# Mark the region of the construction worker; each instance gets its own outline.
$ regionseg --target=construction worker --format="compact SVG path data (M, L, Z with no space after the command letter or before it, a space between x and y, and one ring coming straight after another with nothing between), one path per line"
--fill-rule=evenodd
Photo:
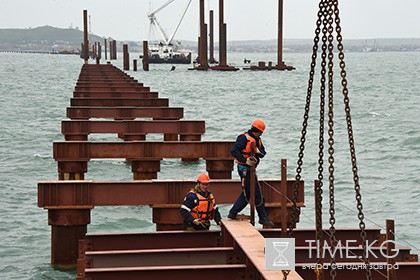
M239 135L231 149L231 153L234 157L237 164L237 170L242 182L242 191L235 203L229 212L228 218L235 219L238 213L244 209L248 203L250 198L250 185L251 179L250 172L253 165L257 166L262 158L266 155L266 152L260 137L265 130L266 125L262 120L258 119L252 123L250 130ZM264 200L262 196L261 189L256 174L253 179L255 182L255 202L256 208L259 218L259 223L265 226L270 227L275 226L268 218L265 207ZM251 144L255 142L255 157L251 157Z
M182 205L180 209L180 213L184 220L184 225L187 230L208 230L210 227L210 220L214 219L217 224L220 224L221 216L216 205L215 199L211 192L207 189L210 183L210 179L208 175L202 172L198 177L196 186L187 194Z

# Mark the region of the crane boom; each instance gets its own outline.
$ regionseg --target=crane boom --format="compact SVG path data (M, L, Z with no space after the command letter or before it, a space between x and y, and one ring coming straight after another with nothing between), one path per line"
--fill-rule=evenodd
M164 3L164 4L154 11L152 13L148 14L148 17L150 21L151 26L154 26L158 31L164 39L166 45L169 45L172 41L189 7L192 1L193 0L189 0L189 1L183 13L181 18L176 27L173 33L169 36L166 33L158 21L156 17L156 14L173 2L176 0L170 0Z

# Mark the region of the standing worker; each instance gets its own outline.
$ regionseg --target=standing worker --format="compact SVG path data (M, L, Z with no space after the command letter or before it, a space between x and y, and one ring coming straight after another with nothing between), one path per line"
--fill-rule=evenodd
M198 177L196 186L187 194L182 205L180 209L180 213L184 220L184 225L187 230L208 230L210 227L210 220L214 219L218 225L221 220L221 216L217 208L214 196L208 189L210 183L210 179L208 175L202 172Z
M242 182L242 190L243 190L232 207L229 212L228 218L235 219L238 213L244 209L248 203L250 198L251 172L251 166L257 166L262 158L267 154L260 138L264 131L266 126L262 120L258 119L252 123L251 129L239 135L231 149L231 153L234 157L237 164L238 172ZM259 218L259 223L265 226L270 227L274 226L273 222L269 221L266 211L263 197L262 196L261 189L256 174L253 180L255 180L255 200L256 208ZM251 152L252 143L255 143L255 157L251 157Z

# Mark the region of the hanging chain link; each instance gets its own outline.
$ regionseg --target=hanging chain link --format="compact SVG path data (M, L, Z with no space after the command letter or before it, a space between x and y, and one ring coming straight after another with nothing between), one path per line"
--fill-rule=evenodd
M339 53L338 55L340 63L339 64L341 70L340 74L342 79L341 82L343 88L342 93L343 93L345 109L349 143L350 147L350 152L353 174L354 187L356 195L359 223L359 227L361 230L361 236L363 251L363 259L366 265L366 276L368 280L372 280L372 274L370 269L369 260L367 259L366 244L366 233L365 228L362 199L361 195L355 149L350 109L346 76L343 47L342 40L340 21L338 4L338 0L333 0L334 8L335 20L337 36L337 46Z
M328 13L327 20L328 44L328 128L328 147L329 145L328 151L329 155L328 159L329 165L329 212L330 216L329 220L330 226L330 243L331 249L334 253L337 242L335 236L335 214L334 175L334 127L334 110L333 79L334 78L333 69L334 64L333 61L334 56L333 52L334 48L333 23L334 23L333 14L333 4L332 0L328 0L328 4L327 13ZM332 280L335 280L337 274L336 267L335 255L331 255L331 264L330 275Z
M301 137L300 142L297 165L296 171L295 182L293 192L293 203L291 211L288 236L291 237L293 232L293 228L296 223L297 219L297 214L298 210L296 205L299 194L299 181L301 180L301 176L303 161L306 138L307 128L308 123L312 90L315 71L316 61L318 49L319 36L321 29L320 27L322 22L323 6L323 0L319 4L318 18L316 22L316 26L315 33L312 57L310 68L308 84L306 100L304 118L302 125Z
M325 97L326 69L327 31L326 27L327 23L327 2L324 0L319 4L322 5L322 21L323 25L322 32L323 36L322 37L321 71L320 90L320 108L319 147L318 170L318 181L319 183L315 185L315 195L317 195L316 204L316 241L319 241L320 246L319 250L322 250L322 199L323 189L322 191L323 184L324 142L324 126L325 104ZM317 280L320 280L322 276L322 271L317 268L322 267L322 259L317 253L317 267L315 270Z
M337 34L337 45L339 61L342 90L344 101L352 167L353 173L354 187L356 195L359 223L361 231L362 246L364 251L363 259L366 265L366 274L368 280L372 279L369 263L366 252L366 235L363 210L354 144L347 85L341 30L338 4L338 0L321 0L319 4L318 18L316 24L314 42L308 82L305 110L302 127L298 157L293 195L293 204L290 219L288 236L291 236L296 222L298 209L296 204L299 193L298 184L301 179L302 168L311 100L317 55L322 23L322 44L321 81L319 142L318 175L319 183L316 188L319 197L317 201L317 221L316 236L317 240L322 240L322 201L324 141L324 131L326 67L326 58L328 57L328 137L329 186L330 242L331 250L334 251L337 245L337 241L335 237L335 208L334 185L334 118L333 79L334 37L333 33L334 29L333 25L335 22L335 30ZM336 278L336 268L334 256L332 256L330 275L332 280ZM287 279L288 273L283 272L284 279ZM317 263L321 263L321 259L317 257ZM317 270L317 279L321 277Z

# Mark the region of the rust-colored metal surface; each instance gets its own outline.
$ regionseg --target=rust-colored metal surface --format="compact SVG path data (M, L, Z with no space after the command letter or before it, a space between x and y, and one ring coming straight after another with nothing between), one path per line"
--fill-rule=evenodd
M89 250L94 251L100 251L153 249L178 248L209 247L216 246L224 246L221 239L221 230L197 231L183 231L143 232L130 232L108 233L86 233L86 240L89 244ZM313 240L315 235L315 229L308 229L298 228L293 230L293 238L295 238L296 246L308 246L307 240ZM360 244L360 229L353 228L349 229L337 228L337 240L355 240L355 243ZM260 234L265 238L279 238L281 235L281 229L259 229ZM367 232L369 243L377 240L381 231L380 228L368 228Z
M79 278L77 279L107 280L124 279L129 280L148 279L163 280L172 279L187 279L191 278L207 280L222 279L243 280L245 276L246 265L241 264L223 265L199 265L177 266L164 266L142 267L118 268L112 268L86 269L84 278Z
M66 269L78 264L77 279L165 279L198 277L205 279L282 279L283 274L278 271L266 271L264 264L264 238L276 238L284 236L284 225L289 222L294 180L260 179L268 215L278 229L257 230L247 221L222 220L221 231L190 232L174 230L183 228L179 210L180 204L185 195L195 184L195 180L145 180L157 178L162 158L205 159L207 171L212 179L211 189L219 204L232 204L241 189L240 180L231 180L233 161L230 151L233 141L199 141L205 129L203 121L181 121L182 115L177 116L175 120L160 120L174 117L167 112L157 105L158 95L117 68L111 65L83 65L70 108L77 118L106 117L114 119L107 121L73 120L63 121L62 131L67 140L81 140L54 143L54 157L58 163L59 179L68 181L44 181L38 183L38 206L48 210L48 221L52 229L52 264ZM169 232L101 234L86 234L92 208L109 205L150 205L152 209L152 218L157 230L173 230ZM125 158L130 160L135 181L116 182L84 181L88 161L93 158ZM308 254L315 255L316 251L308 244L308 240L315 240L315 229L295 229L292 236L296 241L296 272L291 272L287 279L317 279L312 266L316 261ZM390 272L380 266L391 262L382 257L376 259L377 269L373 269L373 279L383 279L383 275L395 273L399 279L415 279L420 268L417 255L411 254L410 248L396 247L399 251L392 260L400 268ZM346 255L336 257L337 264L344 266L342 271L338 270L339 279L363 279L365 274L364 268L356 270L353 266L363 264ZM352 240L350 251L356 255L362 254L360 229L336 229L336 240ZM380 246L387 237L377 229L366 229L366 238L372 246L370 251L379 255ZM88 142L86 136L91 133L118 133L126 142ZM147 133L164 133L164 141L145 142ZM303 181L299 183L298 211L305 206ZM141 109L149 112L154 120L143 121L129 120L139 117ZM325 259L325 279L329 279L329 255ZM286 178L286 162L282 163L282 179ZM387 238L393 238L393 229L391 223ZM287 199L282 198L281 193L286 193Z
M141 205L164 204L175 204L177 211L187 192L197 184L194 180L142 180L140 181L40 181L38 184L38 207L65 206L70 207L86 205L99 206L122 205ZM209 188L215 196L218 204L232 204L236 199L238 194L241 190L241 182L237 179L233 180L213 179ZM273 179L261 179L260 183L264 197L267 203L278 201L281 198L277 191L281 189L281 181ZM292 199L293 193L294 180L287 181L287 197ZM304 203L303 188L303 181L299 186L302 191L298 200L299 203ZM268 187L265 183L269 184L272 187Z
M123 44L123 69L125 70L129 70L129 57L128 46L127 44Z
M202 158L212 160L223 160L233 162L233 158L230 153L230 149L235 141L202 141L198 142L190 141L181 142L176 141L130 142L108 142L62 141L60 142L54 142L53 147L54 151L53 156L56 161L86 161L95 158L124 158L137 159L148 158L152 159L167 158L181 158L185 157L198 158Z
M72 107L83 106L111 107L125 106L136 107L169 107L169 98L143 98L139 97L134 99L114 98L108 98L104 99L98 98L71 98L70 103Z
M205 231L183 231L147 232L136 233L132 232L108 233L86 233L86 241L89 245L89 251L104 251L127 250L163 249L178 248L214 247L221 246L220 241L221 232L213 230Z
M149 71L149 67L148 50L148 41L143 41L143 51L142 66L144 71Z
M77 135L88 135L94 133L107 133L140 134L160 133L171 134L179 134L183 138L180 140L189 141L198 141L201 139L201 135L205 133L205 122L200 120L157 120L153 121L139 120L109 121L77 120L62 120L61 131L64 136ZM189 139L188 136L192 136Z
M145 118L168 119L177 120L183 118L183 108L165 107L67 107L67 117L71 119L79 119L102 118L129 119L141 118Z
M89 92L83 91L85 92L79 91L81 92L74 92L73 95L74 97L95 98L121 98L128 99L132 98L136 99L140 97L141 98L158 98L158 93L156 92L145 91L140 93L136 92L121 92L123 91L115 92L111 92L101 91Z
M157 249L135 250L103 251L86 252L86 261L92 263L92 267L98 268L115 267L157 266L164 264L167 266L177 266L185 264L186 262L191 265L207 265L226 264L229 254L233 254L233 247L193 247L195 248Z

